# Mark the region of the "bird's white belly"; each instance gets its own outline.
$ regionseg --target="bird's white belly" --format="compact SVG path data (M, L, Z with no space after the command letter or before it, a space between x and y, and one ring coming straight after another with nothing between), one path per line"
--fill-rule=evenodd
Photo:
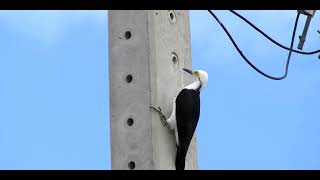
M170 117L167 121L167 122L169 125L170 129L174 131L175 132L176 142L178 146L179 144L178 132L177 128L176 115L176 110L175 112L176 105L175 101L174 101L172 113Z
M176 131L177 130L177 126L176 119L175 118L171 118L166 122L168 122L170 129Z

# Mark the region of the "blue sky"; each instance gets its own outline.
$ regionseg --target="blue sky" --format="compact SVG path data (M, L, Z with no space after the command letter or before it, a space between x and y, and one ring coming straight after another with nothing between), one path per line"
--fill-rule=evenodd
M0 169L110 169L109 129L108 52L107 11L0 11L0 145ZM200 121L197 131L198 138L199 169L320 169L320 141L318 141L320 125L318 110L320 103L318 92L320 88L319 70L320 66L317 55L309 56L293 54L287 79L280 81L269 80L252 70L240 57L220 27L206 11L190 11L192 46L193 69L205 69L209 75L209 82L201 95L202 101ZM270 75L283 75L287 52L269 42L236 17L227 11L217 11L216 13L230 31L245 54L259 67ZM277 40L289 47L296 11L238 11ZM319 28L320 16L316 14L311 24L304 50L319 49L320 35L315 32ZM305 19L301 16L296 36L301 34ZM294 48L299 44L297 36Z

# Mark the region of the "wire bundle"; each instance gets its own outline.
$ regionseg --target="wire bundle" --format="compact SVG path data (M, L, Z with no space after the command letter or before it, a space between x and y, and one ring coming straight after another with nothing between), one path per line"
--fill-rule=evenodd
M279 43L273 39L261 30L248 20L236 12L232 10L228 10L240 18L265 37L266 38L278 46L289 51L288 54L285 68L285 72L284 75L277 77L269 75L265 73L258 68L253 64L250 61L242 52L227 29L226 28L216 15L210 10L207 11L212 15L212 16L219 24L227 35L238 52L248 65L249 65L256 71L262 75L270 79L275 80L281 80L287 77L288 71L289 66L292 52L293 52L306 55L310 55L315 54L320 52L320 50L313 51L309 52L307 52L296 50L293 49L294 40L298 22L299 20L300 12L298 12L296 18L293 30L291 41L290 48L287 47Z

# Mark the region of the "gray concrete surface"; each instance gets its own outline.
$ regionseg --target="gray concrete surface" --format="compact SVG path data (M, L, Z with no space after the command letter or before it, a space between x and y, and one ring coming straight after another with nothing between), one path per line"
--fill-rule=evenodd
M191 56L190 37L189 12L184 10L175 11L161 10L150 10L124 11L114 10L108 11L109 25L109 59L110 107L111 143L112 169L129 169L131 168L139 170L152 169L175 169L174 163L176 150L174 133L164 126L160 119L158 114L148 108L151 105L156 107L160 106L163 112L168 118L171 113L174 98L181 89L187 84L191 82L191 78L181 70L183 67L191 68ZM197 155L196 138L194 137L187 155L186 169L197 169ZM132 76L132 82L127 82L130 78L127 79L128 74ZM127 122L130 117L134 123Z

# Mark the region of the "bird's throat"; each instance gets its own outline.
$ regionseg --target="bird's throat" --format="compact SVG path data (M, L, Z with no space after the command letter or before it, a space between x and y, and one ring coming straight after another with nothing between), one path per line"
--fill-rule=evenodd
M199 77L198 81L199 79L200 84L198 88L196 90L200 92L200 90L202 86L202 82Z
M198 91L200 91L202 86L202 83L199 78L199 81L194 81L194 82L190 84L185 87L187 89L192 89Z

